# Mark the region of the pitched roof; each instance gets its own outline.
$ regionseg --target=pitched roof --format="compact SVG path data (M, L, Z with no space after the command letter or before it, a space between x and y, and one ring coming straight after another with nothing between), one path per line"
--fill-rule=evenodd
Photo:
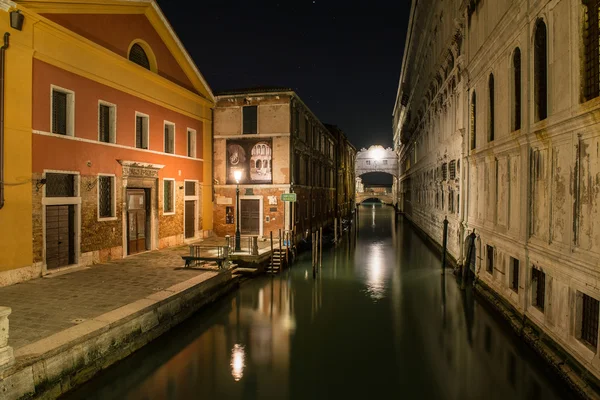
M264 86L257 87L226 90L215 92L215 96L237 95L248 94L267 93L288 92L294 92L294 90L288 87Z

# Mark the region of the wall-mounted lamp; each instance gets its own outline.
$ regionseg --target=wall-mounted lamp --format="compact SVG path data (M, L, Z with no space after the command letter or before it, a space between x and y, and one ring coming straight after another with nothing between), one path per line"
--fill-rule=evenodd
M21 31L23 26L24 19L24 15L22 14L21 14L20 10L15 10L17 11L11 11L10 14L10 22L11 28Z
M40 192L38 191L45 185L47 181L46 178L44 178L36 181L36 192Z

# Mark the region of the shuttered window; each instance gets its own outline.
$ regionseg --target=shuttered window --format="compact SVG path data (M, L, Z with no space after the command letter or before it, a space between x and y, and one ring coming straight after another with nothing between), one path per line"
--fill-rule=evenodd
M187 140L188 144L187 149L187 156L190 157L195 158L196 156L196 146L197 148L196 139L196 131L192 130L193 129L188 129L187 134Z
M148 149L148 117L137 115L136 118L136 148L144 149Z
M545 273L538 269L534 267L532 270L532 299L533 305L540 309L542 311L544 311L545 301Z
M513 119L514 117L513 126L513 131L520 130L521 128L521 53L519 48L516 48L513 57L513 70L514 78L513 76L514 93L513 102L514 112Z
M584 0L583 2L585 13L584 17L583 38L585 51L584 78L584 83L585 99L590 100L599 96L600 92L600 21L599 17L600 9L600 0Z
M164 129L164 152L167 153L174 154L174 136L175 126L171 124L165 124Z
M113 204L114 204L113 198L114 188L114 177L110 176L99 176L98 181L98 185L99 218L110 218L115 216Z
M546 24L541 20L539 20L536 25L534 44L534 89L535 111L535 122L543 120L547 118L548 110L548 91L547 87L548 73L548 68L547 64L548 60L547 55L547 31Z
M598 330L600 309L598 300L595 299L583 293L582 298L581 339L584 341L595 349L597 347L598 339Z
M489 79L489 111L488 122L489 126L488 131L488 142L494 141L495 131L495 85L494 78L493 74L490 74Z
M174 180L164 180L163 193L163 211L166 213L174 213Z
M64 135L67 135L67 100L68 94L57 90L52 90L52 133Z
M150 70L150 64L149 59L146 53L142 47L138 44L134 44L131 49L129 55L129 60L149 70Z
M243 109L243 134L258 134L257 127L257 106L244 106Z
M111 141L111 132L110 107L101 103L99 106L99 139L101 142L110 143Z

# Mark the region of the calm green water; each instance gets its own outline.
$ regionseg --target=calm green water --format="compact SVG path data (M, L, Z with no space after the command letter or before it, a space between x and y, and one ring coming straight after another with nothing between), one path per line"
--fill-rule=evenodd
M274 278L266 277L246 282L242 288L102 374L66 398L73 399L377 399L390 398L415 399L558 399L570 396L545 367L494 314L474 299L471 291L461 292L452 275L440 273L440 260L401 218L396 223L392 207L361 206L358 235L348 235L343 244L325 253L321 273L313 280L308 253L289 270Z

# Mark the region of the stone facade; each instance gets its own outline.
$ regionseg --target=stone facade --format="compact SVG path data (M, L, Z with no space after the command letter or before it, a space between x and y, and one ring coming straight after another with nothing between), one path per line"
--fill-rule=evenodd
M401 208L409 218L438 242L442 243L442 222L446 215L449 221L449 253L461 264L466 264L495 292L596 376L600 378L600 353L598 349L598 320L600 293L600 239L597 213L600 196L599 127L596 117L600 106L598 73L599 64L597 31L598 11L581 0L537 1L455 1L445 2L423 1L413 6L399 89L394 112L394 143L400 161L398 195ZM474 229L476 256L466 261L465 239Z
M331 225L337 216L347 212L354 197L352 190L354 175L349 158L353 157L353 148L339 128L331 129L322 124L294 92L287 87L224 92L217 96L217 105L214 115L214 177L215 187L214 230L220 236L235 234L237 217L235 170L242 174L239 184L240 200L260 200L259 223L253 235L269 237L271 232L277 237L279 230L295 231L299 240L306 231L314 231L323 226ZM253 159L248 160L250 149L259 144L267 144L269 160L262 164ZM255 180L252 176L252 169L264 168L265 164L270 175L266 181ZM283 193L297 193L296 203L287 203L280 200ZM241 218L244 218L243 204Z

